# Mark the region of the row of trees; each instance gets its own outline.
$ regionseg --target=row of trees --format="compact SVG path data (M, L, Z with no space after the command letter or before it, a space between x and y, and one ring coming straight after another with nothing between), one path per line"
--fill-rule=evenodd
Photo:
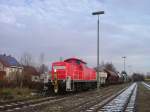
M150 73L148 72L146 76L146 79L150 79Z
M145 79L144 74L140 73L133 73L132 77L131 77L133 81L144 81L144 77Z
M101 65L97 68L98 67L93 68L97 71L98 69L100 71L104 69L106 69L113 72L117 72L117 71L114 65L113 64L108 62L109 63L102 63L102 65Z
M43 72L48 71L48 67L44 64L45 57L44 53L42 53L40 54L38 63L35 63L33 58L31 54L27 52L23 54L20 59L20 64L26 66L33 66L37 69L39 69L37 70L41 72L39 73L45 73Z
M143 81L145 78L145 75L141 73L134 73L130 76L128 76L129 79L133 81ZM104 68L111 71L116 72L117 72L116 68L115 67L112 63L104 63L106 64L103 63L99 68L99 70ZM128 74L124 71L120 72L123 74ZM150 75L147 75L146 78L149 78L150 80Z

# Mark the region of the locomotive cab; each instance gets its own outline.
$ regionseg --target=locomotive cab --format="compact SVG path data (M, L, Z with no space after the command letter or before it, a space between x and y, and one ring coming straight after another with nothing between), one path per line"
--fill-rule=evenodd
M64 82L65 84L66 75L66 71L67 67L65 62L56 62L52 64L52 73L51 71L52 75L51 78L51 82L53 86L53 89L55 93L59 93L58 92L60 88L59 87L59 85L63 85Z

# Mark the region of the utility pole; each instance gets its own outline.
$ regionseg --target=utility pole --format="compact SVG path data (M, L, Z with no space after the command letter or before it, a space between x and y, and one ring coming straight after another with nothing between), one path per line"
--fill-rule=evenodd
M126 62L126 57L124 56L125 57L121 57L123 58L124 68L124 73L126 69L125 67L126 65L125 66Z
M97 15L98 16L97 25L97 89L99 90L100 83L99 72L99 15L104 14L104 11L99 11L97 12L93 12L92 15Z

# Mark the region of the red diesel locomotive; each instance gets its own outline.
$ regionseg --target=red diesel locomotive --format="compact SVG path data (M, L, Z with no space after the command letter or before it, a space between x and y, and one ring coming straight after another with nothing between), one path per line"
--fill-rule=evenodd
M51 77L51 81L54 92L57 93L63 91L78 91L96 87L97 80L96 79L96 71L93 69L86 66L86 62L83 61L79 59L75 58L68 58L70 59L65 59L67 60L52 63Z
M73 91L79 91L86 90L94 88L96 88L97 82L97 77L95 69L90 68L86 66L86 62L83 61L79 59L75 58L70 58L63 61L56 62L52 63L51 78L51 84L50 88L56 93L60 92ZM119 77L118 73L105 69L99 73L99 80L102 86L103 85L116 84L121 83L123 82L122 77Z

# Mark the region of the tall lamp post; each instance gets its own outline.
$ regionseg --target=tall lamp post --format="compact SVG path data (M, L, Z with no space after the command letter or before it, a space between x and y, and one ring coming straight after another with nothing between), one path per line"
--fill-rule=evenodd
M99 67L99 16L102 14L104 14L104 11L96 11L98 12L93 12L92 15L97 15L98 16L97 25L97 89L99 89L100 82L99 75L99 69L98 71Z

